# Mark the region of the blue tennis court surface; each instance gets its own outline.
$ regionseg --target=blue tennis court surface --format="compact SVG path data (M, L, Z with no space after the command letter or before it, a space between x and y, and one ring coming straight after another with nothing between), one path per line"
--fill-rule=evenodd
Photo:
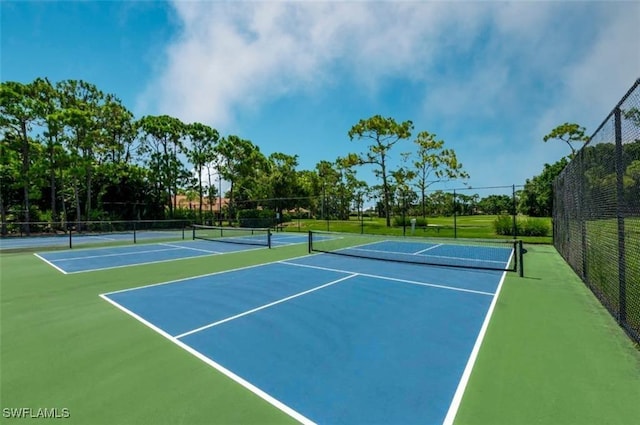
M195 241L180 241L154 244L132 245L77 250L54 251L35 254L39 258L58 270L66 274L92 271L191 258L264 248L260 246L197 240ZM307 236L299 234L289 235L284 234L280 235L272 235L272 243L274 247L294 244L307 243Z
M504 273L496 271L452 269L321 254L100 295L103 298L303 423L367 424L372 423L432 424L451 423L498 293Z
M69 235L57 235L55 236L8 237L0 238L0 250L27 248L48 247L68 247L69 243ZM123 233L85 234L72 234L72 241L73 245L80 244L92 244L122 241L133 241L133 233ZM164 231L140 231L136 232L136 239L141 240L166 239L181 238L184 233L180 230L173 231L168 230Z

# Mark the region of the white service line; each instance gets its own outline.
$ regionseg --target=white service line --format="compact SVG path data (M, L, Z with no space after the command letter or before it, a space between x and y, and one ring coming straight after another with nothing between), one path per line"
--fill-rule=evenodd
M159 243L159 245L177 248L191 250L202 252L204 252L214 254L222 254L222 252L216 251L207 250L183 246L170 244L171 243Z
M443 285L409 280L389 277L364 273L357 273L350 271L323 267L303 264L293 263L286 261L282 261L280 263L294 266L312 268L321 270L338 272L343 273L354 273L360 276L391 281L423 286L455 291L471 293L489 296L493 296L495 294L488 292L474 290Z
M412 253L414 255L418 255L425 252L430 250L441 246L444 244L439 244L423 249L419 251Z
M95 236L89 235L85 237L95 239L100 239L110 241L114 241L119 240L115 238L111 238L103 236Z
M133 255L151 253L158 252L173 251L178 249L172 248L170 249L147 250L141 251L121 252L117 253L87 256L73 257L63 258L52 260L57 262L66 261L72 261L77 260L98 258L120 256L126 256ZM112 248L106 248L109 249L114 249Z
M480 259L464 257L449 256L437 255L426 255L424 257L466 261L472 262L489 263L505 264L505 261L486 259ZM347 251L351 250L356 251L372 252L377 253L390 254L411 255L415 255L418 253L410 253L393 251L381 250L362 248L351 247L349 248L345 248L342 250ZM448 264L440 264L445 266Z
M176 283L188 281L189 280L229 273L237 271L250 269L280 263L282 260L276 260L271 262L263 263L225 270L193 276L162 282L156 283L130 288L113 291L103 294L105 295L109 295L153 287L158 286ZM321 254L315 254L311 255L307 255L291 258L293 259L305 258ZM246 252L245 250L240 252Z
M181 334L175 336L176 340L184 337L210 328L262 310L282 303L296 298L316 291L338 283L357 276L360 274L354 273L349 275L308 290L289 296L253 309L247 311L221 320L211 323Z

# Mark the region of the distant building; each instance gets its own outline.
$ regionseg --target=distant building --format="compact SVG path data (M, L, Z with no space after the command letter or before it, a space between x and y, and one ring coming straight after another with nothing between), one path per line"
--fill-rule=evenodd
M221 202L223 210L227 206L229 202L228 198L222 198L222 200L217 197L211 200L214 205L211 205L208 198L204 196L203 200L202 209L204 211L212 211L217 215L220 211L220 204ZM189 200L186 195L177 195L175 200L177 208L182 209L187 209L199 211L200 207L200 203L198 198L194 200Z

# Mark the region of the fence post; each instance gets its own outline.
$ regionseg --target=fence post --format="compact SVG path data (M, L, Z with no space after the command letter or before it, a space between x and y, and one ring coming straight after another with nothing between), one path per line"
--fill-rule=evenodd
M581 256L581 277L584 282L589 282L588 268L588 241L587 222L589 217L585 217L587 208L585 206L586 189L585 188L586 160L584 157L584 150L581 149L578 153L572 160L577 162L579 169L577 184L577 218L580 230L581 246L580 250Z
M457 222L456 203L456 191L454 188L453 193L453 208L454 228L454 238L457 238Z
M618 233L618 264L619 286L619 323L626 324L626 261L625 238L625 225L624 221L625 209L625 203L623 179L624 171L621 121L621 110L619 106L614 109L615 143L616 195L617 199L616 206L616 210Z
M513 184L512 189L512 199L513 207L512 205L513 211L512 218L513 222L512 227L513 239L517 239L518 234L517 229L517 208L516 195L515 184Z

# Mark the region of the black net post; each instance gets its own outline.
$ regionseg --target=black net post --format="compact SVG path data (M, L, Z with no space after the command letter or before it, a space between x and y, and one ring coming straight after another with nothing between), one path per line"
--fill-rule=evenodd
M68 224L67 222L67 226L69 235L69 249L72 249L72 227L69 222Z
M519 275L520 277L524 277L524 261L523 263L524 256L523 241L518 239L517 244L516 251L518 266Z
M136 223L135 221L131 224L133 224L133 241L135 245L137 243L136 232Z
M311 254L313 250L312 239L312 231L308 231L308 253Z

